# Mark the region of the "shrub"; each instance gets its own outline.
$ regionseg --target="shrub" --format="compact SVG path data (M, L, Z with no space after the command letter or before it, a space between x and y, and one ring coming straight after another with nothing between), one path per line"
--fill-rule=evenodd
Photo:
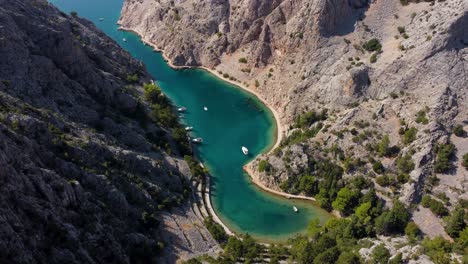
M456 150L454 145L452 144L442 144L437 146L437 156L436 161L434 167L436 172L439 173L445 173L449 171L452 167L452 165L450 161L453 157L455 153Z
M405 233L410 239L411 240L415 240L419 238L421 234L421 232L417 225L412 221L410 222L409 222L405 228Z
M389 234L402 233L408 222L410 218L410 216L407 210L404 205L400 201L396 201L392 209L388 211L384 211L380 216L376 218L375 223L375 231L379 234Z
M321 111L321 113L318 113L314 111L310 111L302 114L298 116L295 120L294 127L299 128L306 128L310 127L313 124L318 121L322 121L327 119L327 111L326 109Z
M404 173L409 173L413 170L414 170L415 165L412 160L411 156L408 154L399 157L396 162L399 172Z
M271 168L271 164L266 160L261 160L259 163L258 167L258 171L261 172L269 172Z
M386 156L388 155L390 151L390 146L389 148L390 142L389 137L388 135L384 135L381 141L378 143L376 151L381 156Z
M462 230L467 226L465 223L464 219L465 213L464 209L461 207L457 207L451 216L446 227L446 230L449 235L453 238L457 238Z
M399 33L401 34L405 33L405 27L403 26L398 26L397 28Z
M366 50L371 52L380 51L382 47L379 40L375 38L373 38L363 44L362 47Z
M378 54L379 53L375 52L371 55L370 59L370 63L375 63L377 60L377 56Z
M383 187L385 187L389 185L390 185L390 179L387 175L383 175L381 176L376 178L376 180L377 184L378 184Z
M139 80L139 76L136 74L130 75L129 73L126 78L127 82L132 83L137 83Z
M432 240L428 239L430 238L425 238L422 243L422 245L424 249L424 253L430 257L434 262L439 263L451 263L449 258L446 253L449 253L451 250L451 246L450 242L446 240L441 237L437 237Z
M386 248L384 244L379 244L381 245L376 246L372 252L372 263L375 264L387 264L389 259L390 259L390 252Z
M413 127L410 128L404 132L403 138L403 142L406 146L407 145L413 142L416 138L417 133L417 129Z
M423 207L428 208L435 214L439 216L444 216L448 214L448 211L446 207L440 201L433 199L428 195L424 195L426 196L423 196L421 204Z
M426 111L424 110L422 110L418 112L416 116L416 121L417 123L428 124L429 121L426 116Z
M456 125L453 129L453 133L458 137L465 137L466 133L464 130L462 125L460 124Z
M239 59L239 63L247 63L247 59L244 57L243 57Z
M467 153L463 155L463 166L466 168L468 168L468 153Z
M76 18L78 15L79 14L75 11L72 11L70 12L71 16Z
M224 230L222 226L215 222L214 222L212 218L206 218L204 221L204 223L208 230L215 240L219 242L220 243L224 243L226 242L228 237Z
M332 204L333 209L342 212L346 214L350 213L357 204L358 202L359 197L359 193L350 189L346 187L339 189L341 190L337 193L337 197L336 199Z
M374 172L375 172L379 174L380 174L384 173L385 169L384 167L380 161L378 161L373 164L373 168Z

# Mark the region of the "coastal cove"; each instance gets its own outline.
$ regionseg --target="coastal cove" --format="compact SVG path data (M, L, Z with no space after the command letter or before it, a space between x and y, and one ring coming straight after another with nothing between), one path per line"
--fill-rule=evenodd
M76 11L78 15L92 21L102 30L136 58L144 62L148 70L163 91L177 107L186 107L187 111L181 115L181 121L188 126L193 126L192 137L202 137L205 143L195 146L195 154L208 168L212 176L211 199L214 209L221 220L229 229L236 233L248 233L258 239L266 241L281 240L306 231L308 222L317 217L323 222L331 216L308 200L285 199L279 195L266 192L252 183L248 175L243 171L243 167L258 155L271 149L281 139L282 131L275 122L275 114L251 91L246 91L233 84L219 78L208 69L174 69L165 59L162 53L154 51L153 47L144 44L138 35L133 33L119 30L117 23L122 5L122 0L104 0L100 1L82 0L51 0L51 2L65 12ZM243 144L249 148L249 155L245 156L241 151ZM293 205L299 209L298 214L292 210ZM206 106L208 111L203 110Z

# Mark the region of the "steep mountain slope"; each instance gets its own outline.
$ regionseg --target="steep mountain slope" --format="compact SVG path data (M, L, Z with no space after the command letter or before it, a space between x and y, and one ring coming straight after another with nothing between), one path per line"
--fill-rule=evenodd
M171 216L165 209L185 204L184 200L191 195L188 179L191 173L186 162L171 153L180 153L175 146L186 144L171 137L171 132L178 125L165 123L156 118L163 116L156 110L151 111L148 103L144 102L142 84L151 80L142 63L135 60L89 22L74 14L70 16L62 13L46 1L0 0L0 112L0 258L2 263L147 263L155 258L166 242L162 235L169 232L160 223ZM216 244L204 228L198 227L207 237L198 247ZM194 214L179 208L176 215L180 220ZM168 108L160 98L160 109Z
M451 210L467 196L468 181L467 171L462 165L462 157L467 150L466 134L452 135L453 128L458 125L465 129L468 124L468 61L468 2L463 0L443 1L422 1L350 0L346 1L324 0L285 0L175 1L127 0L124 5L120 21L122 28L137 32L144 40L153 44L176 66L204 66L244 87L256 92L274 109L279 113L285 137L278 149L261 157L247 167L253 176L261 184L278 191L315 196L323 206L330 209L339 189L349 184L352 179L362 175L375 186L379 196L390 206L396 198L407 204L418 204L423 196L427 195L437 200L446 197L445 205ZM436 228L429 227L425 219L439 219L433 214L425 218L417 209L414 220L428 236L446 236L442 220L432 221ZM324 179L331 169L343 170L338 179ZM445 153L443 149L451 149L451 143L457 151Z

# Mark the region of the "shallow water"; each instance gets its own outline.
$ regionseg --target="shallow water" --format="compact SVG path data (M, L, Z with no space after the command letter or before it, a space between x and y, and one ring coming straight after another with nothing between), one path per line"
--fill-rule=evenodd
M159 53L144 45L136 35L118 30L117 22L123 0L50 0L64 12L77 11L79 15L92 21L102 30L136 58L143 61L149 71L163 91L177 107L187 107L187 112L183 114L182 122L194 128L193 137L203 137L204 143L196 147L196 155L208 167L213 178L212 195L213 206L218 215L229 228L236 232L249 233L260 240L272 240L283 239L305 230L309 221L317 217L323 221L330 217L327 213L310 202L284 199L264 192L251 183L248 176L242 170L243 165L260 153L264 152L274 144L276 127L272 114L257 98L233 85L226 82L201 69L175 70L170 68ZM250 156L244 156L241 150L243 145L249 148ZM293 204L300 209L298 213L293 213ZM202 110L205 105L209 111ZM98 21L102 17L105 21Z

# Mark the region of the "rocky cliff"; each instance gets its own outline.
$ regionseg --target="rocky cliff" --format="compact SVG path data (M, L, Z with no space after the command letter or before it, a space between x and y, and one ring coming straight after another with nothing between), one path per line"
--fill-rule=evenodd
M151 80L143 66L93 25L75 14L65 15L46 1L0 0L0 224L0 258L2 263L150 263L165 246L164 234L175 230L167 230L164 221L172 215L165 210L184 205L191 192L188 182L190 174L187 163L172 153L178 153L174 139L170 135L173 127L157 125L151 117L149 107L142 98L142 84ZM206 239L198 244L199 248L206 244L216 245L206 230L202 230ZM182 219L194 214L177 209L177 218Z
M270 188L291 193L304 193L299 183L305 175L320 173L317 161L330 160L344 169L343 178L338 181L338 187L343 186L356 175L364 175L375 184L380 196L391 204L392 199L399 199L408 204L418 203L423 194L446 195L452 205L467 197L467 171L462 165L462 157L467 151L467 140L451 133L456 124L466 129L468 118L468 75L466 71L468 67L468 2L462 0L409 3L405 1L327 0L278 0L180 1L125 0L120 23L123 28L133 30L160 49L174 65L205 66L257 93L274 109L279 113L284 133L284 139L280 147L273 152L258 159L251 166L260 182ZM450 168L442 172L437 168L440 164L440 145L453 144L458 151L450 157ZM378 153L378 146L382 141L396 153ZM404 169L403 161L415 165ZM326 109L325 116L314 115ZM259 170L260 159L264 163ZM427 233L434 229L426 228Z

